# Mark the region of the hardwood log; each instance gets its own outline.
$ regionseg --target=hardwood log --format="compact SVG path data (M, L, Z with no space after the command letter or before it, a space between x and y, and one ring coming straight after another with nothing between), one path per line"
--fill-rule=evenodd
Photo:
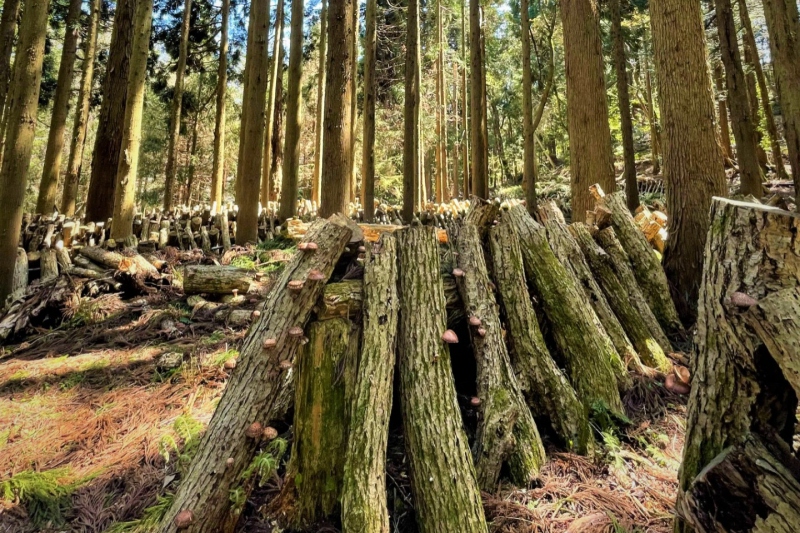
M210 265L188 265L183 268L183 288L185 294L230 294L235 290L242 294L248 293L255 289L255 284L252 271L245 269L230 266Z
M51 249L46 249L41 252L40 261L40 283L44 283L58 277L58 263L55 250Z
M494 277L499 291L501 306L507 327L511 361L520 387L534 416L539 420L546 420L568 449L577 453L586 453L592 448L593 438L589 425L586 407L581 403L569 381L558 367L548 351L532 306L526 283L520 244L511 225L502 223L490 229L489 236Z
M486 533L487 529L474 467L456 398L448 347L442 338L446 330L445 298L441 281L438 245L433 228L417 225L398 231L400 317L399 370L404 432L417 520L421 533Z
M574 223L569 228L583 252L610 306L645 364L667 374L672 368L672 364L668 359L658 342L652 336L646 324L631 302L632 295L620 281L615 274L610 256L594 241L587 226L581 223Z
M470 323L469 332L477 365L478 426L473 452L478 483L482 490L494 492L503 464L509 465L512 479L518 486L528 486L538 477L540 469L545 460L545 452L538 430L515 377L503 337L499 318L484 258L478 226L467 221L461 226L457 240L458 266L465 273L456 280Z
M27 253L24 248L18 247L15 262L13 277L13 282L11 294L11 300L15 299L24 294L29 282L29 265ZM5 302L0 302L0 306L5 305Z
M558 260L549 245L545 228L531 218L523 206L515 206L503 212L500 224L510 224L519 238L527 280L534 288L553 333L554 340L563 359L572 383L579 397L589 409L604 409L621 418L625 417L618 388L619 384L613 368L613 362L618 355L607 335L598 326L597 319L577 281Z
M94 262L101 265L118 270L129 269L131 265L135 265L136 273L146 278L151 278L156 279L160 277L158 270L145 259L138 254L127 256L117 252L106 250L98 246L96 247L84 247L79 250L80 254Z
M381 236L379 253L368 248L365 260L364 287L363 337L350 419L351 430L346 451L342 497L342 521L343 533L389 533L385 475L389 420L392 403L392 389L397 337L399 302L397 292L397 268L396 239L391 233Z
M168 533L177 532L176 517L183 510L191 511L194 519L184 533L198 533L212 531L231 532L235 526L235 517L230 516L230 492L240 481L240 476L252 459L259 442L247 436L247 428L255 422L266 424L285 415L293 396L294 362L301 345L301 336L294 336L295 329L304 327L351 234L346 222L337 214L328 219L316 222L306 237L319 245L314 253L298 251L286 267L267 298L258 321L251 327L242 347L237 364L188 471L178 488L171 506L160 523L158 531ZM305 283L300 293L288 291L290 280L306 280L313 269L323 274L319 281Z

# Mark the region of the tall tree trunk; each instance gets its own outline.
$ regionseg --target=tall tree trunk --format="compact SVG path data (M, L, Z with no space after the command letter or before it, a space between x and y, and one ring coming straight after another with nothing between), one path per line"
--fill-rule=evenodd
M717 63L714 68L714 80L716 92L717 106L717 118L719 122L719 135L722 154L726 161L733 159L732 145L731 145L729 124L728 117L728 109L726 93L724 83L724 77L723 68L721 63Z
M187 171L187 181L185 198L183 203L188 206L191 206L192 196L192 192L194 184L195 172L195 161L197 150L198 126L199 118L197 113L195 116L193 123L191 141L188 152Z
M8 0L4 2L2 15L0 18L0 125L4 126L7 122L7 111L6 106L12 71L11 59L13 51L21 0ZM3 143L2 139L5 131L5 127L0 127L0 152L2 152Z
M101 5L101 0L92 0L86 38L84 42L82 74L77 106L74 121L65 181L61 205L61 212L68 217L74 216L77 196L79 179L83 158L84 148L90 109L90 101L94 78L94 66L97 44Z
M278 91L282 96L283 70L283 46L284 0L278 0L276 8L276 16L274 26L274 32L272 58L270 65L269 91L266 111L263 161L262 165L261 192L261 203L265 208L270 201L276 200L274 183L275 175L272 171L273 161L275 155L273 148L274 138L277 134L279 142L281 138L280 127L282 123L282 97L278 99ZM277 105L280 99L281 104Z
M624 176L627 206L633 212L639 205L639 198L635 164L635 154L628 82L627 63L624 36L622 32L622 11L621 0L611 0L610 4L611 20L612 26L611 30L613 46L614 66L616 77L616 84L618 96L618 104L621 122L621 128L624 162Z
M234 192L234 201L238 204L241 194L243 166L239 163L244 159L245 139L247 132L247 121L249 117L249 112L248 107L251 102L247 99L243 98L241 108L239 129L238 150ZM250 82L249 80L251 72L255 69L250 65L254 59L254 54L249 54L245 53L245 64L242 79L242 88L243 96ZM253 48L253 41L256 36L254 32L251 32L249 27L252 20L255 15L251 8L248 23L248 27L246 47L246 51Z
M137 0L117 0L116 9L105 74L101 92L103 96L100 112L98 116L98 126L92 156L92 165L86 205L86 221L105 221L113 215L117 172L121 151L128 81L133 35L133 21Z
M364 84L363 88L364 98L362 154L362 183L364 220L371 223L374 219L375 205L375 160L374 156L375 134L376 77L375 73L376 63L377 29L376 19L377 0L367 0L366 10L364 52Z
M358 70L358 56L360 8L360 0L355 0L352 7L353 27L354 39L352 44L353 48L351 57L352 63L351 89L352 97L350 102L351 106L351 118L350 127L351 131L350 140L351 145L350 150L349 172L350 184L350 202L355 204L357 186L356 177L355 148L357 137L357 92Z
M166 167L165 172L166 177L163 204L165 211L171 211L173 207L173 200L177 170L177 159L178 145L180 138L180 129L184 83L188 49L188 41L191 16L192 0L184 0L184 4L179 47L179 55L176 70L176 76L173 97L171 103Z
M467 85L467 12L466 8L467 4L467 0L461 0L461 44L460 49L462 66L460 79L461 85L461 107L462 129L462 168L463 184L462 188L465 199L471 194L471 187L470 172L471 168L470 153L470 142L471 128L469 120L469 111Z
M526 188L526 204L529 214L534 215L538 212L537 205L535 155L535 149L533 119L531 55L531 32L529 16L529 5L528 0L521 0L521 8L522 69L523 139L523 182Z
M561 5L561 15L563 27L566 76L567 110L570 156L572 221L585 221L587 210L593 209L594 203L588 188L598 182L605 190L612 191L616 190L610 130L609 126L598 5L596 0L565 0Z
M419 202L420 176L420 129L419 125L420 91L419 65L421 57L419 30L419 0L408 0L407 14L405 76L404 131L403 166L403 217L406 224L411 222Z
M284 164L279 218L283 220L295 217L298 194L301 122L301 89L302 73L304 0L292 0L290 50L288 74L288 79L285 135Z
M459 98L459 88L460 78L458 66L458 62L452 61L453 73L453 95L452 99L454 114L454 137L451 166L453 171L452 176L452 197L457 199L460 195L461 185L460 181L461 177L460 157L464 140L462 137L463 133L462 116L459 110L460 101Z
M312 185L311 200L319 206L321 191L322 167L322 146L324 138L324 108L326 81L327 34L328 16L328 5L327 0L322 0L322 5L320 13L320 33L318 49L319 56L318 63L318 76L316 106L315 137L314 166L312 178ZM365 49L365 60L369 52ZM365 67L365 85L366 83L366 65ZM365 104L367 99L365 90ZM373 51L373 63L374 61L374 49Z
M26 0L22 15L8 111L8 127L0 177L0 257L6 258L0 263L0 305L4 305L7 297L12 293L14 286L15 257L17 253L27 179L27 174L34 138L41 76L48 17L49 0Z
M244 89L243 100L247 102L247 115L245 137L239 142L244 142L244 149L238 162L241 169L241 185L238 189L239 195L237 201L238 207L236 244L242 245L248 242L257 243L258 239L259 195L263 151L268 65L267 52L266 48L269 22L269 0L254 0L251 4L251 13L249 22L248 33L254 36L248 47L247 54L252 60L248 65L251 70L248 77L248 83Z
M436 7L436 48L437 52L436 67L436 81L435 85L436 93L436 137L435 160L436 169L435 174L435 197L437 203L442 203L444 199L446 183L446 173L445 169L446 147L444 140L445 135L444 130L444 70L443 14L441 2L437 0Z
M470 152L472 156L470 177L472 195L485 199L489 197L488 168L488 162L487 115L484 78L485 72L482 49L482 17L480 0L470 0L470 91L471 139Z
M153 0L138 0L134 18L133 38L127 94L121 151L117 172L117 183L115 188L114 211L110 237L121 242L131 236L135 205L135 194L141 142L142 114L146 89L147 63L149 54L153 7Z
M771 55L776 81L777 90L783 116L784 131L792 174L796 191L800 191L800 71L797 67L800 62L800 23L797 4L792 0L764 0L763 5L769 36ZM800 202L796 202L798 209L800 209Z
M349 162L352 158L350 136L351 108L350 104L353 97L350 80L353 75L351 55L353 49L354 29L351 14L353 0L330 0L328 18L337 24L328 24L328 39L325 100L324 137L322 167L322 186L326 193L322 196L319 211L319 216L328 216L334 213L346 213L350 194Z
M276 202L280 193L280 188L282 179L283 165L284 130L283 126L284 108L284 97L285 93L283 83L282 76L278 76L274 102L274 115L272 123L272 136L270 147L271 161L269 162L268 191L268 197L269 201ZM282 43L279 49L279 61L282 65L285 57L285 48Z
M226 114L227 72L228 37L228 26L230 7L230 0L223 0L221 11L221 33L217 77L216 100L216 110L215 121L211 192L210 199L212 206L216 204L217 210L221 208L223 200L223 192L225 177L225 148Z
M650 131L650 138L652 165L652 173L656 175L660 174L661 168L661 134L658 125L658 120L655 111L648 55L650 53L645 49L643 56L644 62L645 94L647 109L647 114Z
M741 179L740 193L746 195L751 194L759 199L763 195L761 171L756 150L757 141L756 130L751 111L748 90L739 50L731 0L715 0L716 21L720 45L720 53L726 74L726 83L734 136L736 143L736 153Z
M706 59L705 39L699 3L688 0L654 0L651 4L651 20L660 103L664 128L664 167L667 201L670 210L669 227L670 238L666 246L663 263L678 310L685 322L691 322L695 312L699 289L706 232L709 224L708 215L712 196L723 196L728 194L720 151L715 139L714 111Z

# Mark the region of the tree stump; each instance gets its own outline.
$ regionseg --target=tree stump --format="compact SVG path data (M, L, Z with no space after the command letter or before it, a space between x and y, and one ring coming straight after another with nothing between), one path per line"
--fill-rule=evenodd
M347 445L342 496L342 524L344 533L389 533L385 476L389 421L391 411L399 303L397 292L397 267L396 238L390 234L384 234L380 241L380 250L375 253L369 245L366 255L364 277L363 338L351 412L351 430Z
M588 420L586 407L579 400L572 386L550 355L539 327L528 292L519 242L510 224L502 223L490 229L489 238L494 276L500 295L501 306L507 327L511 360L521 389L536 419L547 419L555 432L563 441L568 449L577 453L587 453L593 442Z
M399 367L403 420L407 454L410 464L412 489L419 528L422 533L486 533L487 529L474 467L456 398L448 347L442 338L446 330L445 298L441 281L438 245L433 227L412 226L398 232L400 316L399 345Z
M54 279L58 277L58 265L56 253L54 249L46 249L41 252L40 259L40 282L43 283Z
M463 273L456 281L470 322L469 331L477 364L478 425L474 453L478 484L485 491L494 491L503 465L508 463L513 481L520 486L528 486L537 478L545 457L544 448L535 423L516 380L502 334L500 322L485 262L478 228L475 224L466 223L461 226L457 240L458 264Z
M511 208L503 214L500 224L511 225L519 238L527 280L531 283L539 299L552 330L555 342L562 356L572 383L579 397L589 409L606 409L624 420L624 411L618 390L618 381L613 369L613 362L618 356L609 338L598 325L597 319L577 282L558 260L549 246L545 228L536 222L529 216L522 205Z
M797 214L758 204L715 198L711 207L711 222L705 248L705 262L700 296L696 340L697 349L693 359L693 385L688 404L687 427L683 458L679 475L679 491L676 506L681 515L688 516L686 494L698 474L726 448L743 442L752 431L765 435L777 434L789 444L793 435L797 397L786 376L792 377L792 367L781 368L786 364L780 351L770 343L764 343L758 332L770 332L772 327L780 337L782 321L775 319L774 310L793 309L793 296L783 291L794 290L800 285L800 250L795 245L795 236L800 228L800 218ZM683 523L676 526L679 531L689 531ZM794 316L785 325L790 328Z
M13 274L13 279L12 290L10 296L12 300L22 295L25 291L28 285L29 279L29 265L27 253L24 248L18 247ZM0 302L0 308L5 305L5 302Z
M341 216L335 215L329 219L316 222L305 238L319 245L317 251L298 251L286 267L267 298L259 319L251 328L241 350L237 365L205 433L186 477L181 481L169 511L165 514L158 531L171 533L177 530L174 518L183 510L191 511L194 519L185 532L232 531L236 517L229 515L229 493L236 486L258 447L259 439L247 437L247 429L255 422L266 424L285 415L293 396L294 362L301 345L304 327L323 288L352 233ZM289 281L303 281L300 292L288 290ZM309 280L312 271L319 271L321 280Z

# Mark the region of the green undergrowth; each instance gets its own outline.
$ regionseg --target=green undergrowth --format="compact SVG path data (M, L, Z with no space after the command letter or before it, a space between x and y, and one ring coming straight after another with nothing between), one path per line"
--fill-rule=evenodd
M130 521L116 523L107 530L107 533L148 533L156 530L172 504L174 497L173 493L169 493L158 497L157 502L144 510L141 518Z
M88 478L70 482L65 482L70 472L70 468L59 468L40 472L30 470L21 472L0 483L0 498L9 502L17 502L24 507L33 525L37 527L47 527L60 526L65 523L65 514L71 507L71 495L78 487L92 478Z
M229 497L233 513L238 515L243 510L247 495L247 491L244 486L256 481L260 487L267 483L277 471L288 448L288 443L285 439L279 438L274 440L252 460L250 464L241 475L242 485L237 486L230 490Z
M278 250L284 250L289 251L295 248L296 244L294 240L279 235L270 240L259 243L257 249L261 251Z
M177 471L183 473L187 469L197 450L200 440L200 435L204 428L203 424L188 414L183 414L178 417L173 424L173 428L174 434L167 434L162 437L159 443L159 452L167 464L174 458ZM184 444L181 448L178 443L178 439Z

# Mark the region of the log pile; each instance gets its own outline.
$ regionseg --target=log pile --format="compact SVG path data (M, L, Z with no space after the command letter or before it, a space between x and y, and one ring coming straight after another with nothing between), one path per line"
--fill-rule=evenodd
M532 219L522 205L477 204L440 238L436 229L420 222L381 233L376 242L349 220L339 216L313 222L252 325L230 379L187 475L180 480L171 506L157 531L234 531L237 516L229 497L232 491L248 493L254 483L241 477L256 454L267 449L292 411L292 451L280 493L265 510L283 527L311 529L323 519L341 520L345 532L387 532L388 523L385 466L391 404L399 405L417 523L421 532L487 532L479 491L495 489L502 475L521 487L534 483L546 458L541 433L545 432L564 449L585 454L595 448L590 419L623 423L626 419L620 395L631 385L631 371L673 379L667 338L640 286L640 302L620 302L621 272L630 276L651 266L633 264L638 255L630 252L622 266L603 246L597 227L559 227L559 239L570 239L570 257L583 261L580 274L562 265L547 227ZM589 300L602 295L627 344L621 354ZM474 380L465 399L456 376L465 364L474 368ZM476 413L477 427L467 433L462 412ZM630 215L618 218L625 231L639 231ZM650 310L650 318L637 320L639 307Z

